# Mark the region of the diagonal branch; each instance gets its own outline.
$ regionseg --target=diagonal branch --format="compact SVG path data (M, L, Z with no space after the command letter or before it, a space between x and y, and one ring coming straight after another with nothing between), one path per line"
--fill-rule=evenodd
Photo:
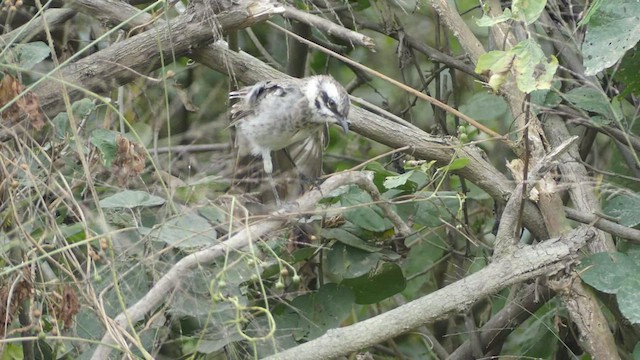
M274 6L267 2L244 1L241 6L234 7L220 14L211 14L216 25L213 29L208 19L194 21L199 18L190 12L186 12L169 23L161 23L154 28L120 42L116 43L105 49L64 67L60 71L60 75L66 82L79 86L68 89L71 100L79 99L87 90L99 93L105 93L119 86L130 82L139 77L137 73L146 73L161 67L161 57L172 58L186 54L195 47L206 45L218 39L219 30L224 33L250 26L283 11L282 7ZM54 115L63 109L61 84L53 79L44 82L35 89L42 107L47 114Z

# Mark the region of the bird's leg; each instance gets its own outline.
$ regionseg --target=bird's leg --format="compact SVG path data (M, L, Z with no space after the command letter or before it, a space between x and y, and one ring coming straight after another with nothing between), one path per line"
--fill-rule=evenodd
M271 153L268 149L262 152L262 156L265 173L267 174L274 196L277 206L279 207L281 206L281 202L277 191L276 184L273 177L273 166L271 157Z

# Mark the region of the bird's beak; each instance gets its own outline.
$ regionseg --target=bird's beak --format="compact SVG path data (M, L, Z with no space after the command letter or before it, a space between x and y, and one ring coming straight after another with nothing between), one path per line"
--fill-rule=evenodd
M338 121L338 123L342 128L345 134L347 134L349 130L349 126L348 119L346 118L339 118Z

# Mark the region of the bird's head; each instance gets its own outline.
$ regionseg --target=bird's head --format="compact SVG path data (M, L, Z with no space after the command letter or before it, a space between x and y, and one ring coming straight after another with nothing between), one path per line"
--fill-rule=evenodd
M340 125L346 134L348 131L348 116L350 105L348 94L341 84L329 76L322 75L310 77L305 87L304 92L308 100L312 115L310 120L313 122L324 123L334 123Z

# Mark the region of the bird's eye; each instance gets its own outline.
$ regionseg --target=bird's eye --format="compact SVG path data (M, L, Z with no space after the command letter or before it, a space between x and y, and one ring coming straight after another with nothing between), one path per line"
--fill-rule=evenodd
M334 100L332 99L328 99L327 102L327 106L332 109L334 109L336 106L336 104Z

